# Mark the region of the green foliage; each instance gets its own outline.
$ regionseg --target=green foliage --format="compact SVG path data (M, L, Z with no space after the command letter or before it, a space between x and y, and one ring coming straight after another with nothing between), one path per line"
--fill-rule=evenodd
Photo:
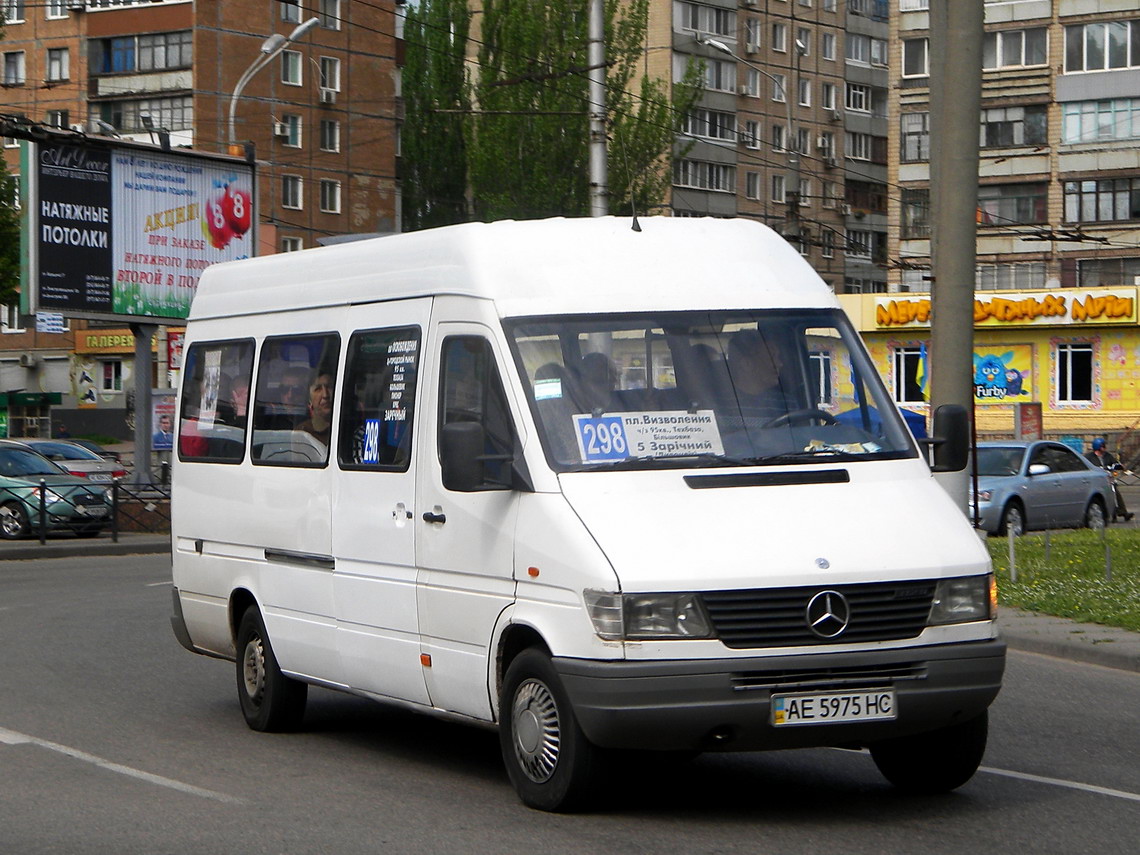
M9 305L18 302L21 257L20 248L20 212L16 206L17 190L17 178L9 174L4 158L0 155L0 305Z
M461 163L471 202L470 217L481 220L585 215L589 212L588 53L588 0L484 0L477 63L466 86L459 78L453 52L438 62L450 62L448 75L424 73L436 63L424 56L444 53L436 43L447 21L457 21L461 0L424 0L418 10L410 10L406 29L404 160L407 165L405 199L405 222L408 229L434 225L422 212L443 209L452 222L467 218L452 202ZM699 94L699 70L694 68L671 92L669 82L641 76L650 0L607 0L605 29L609 205L613 213L628 213L632 202L641 214L662 203L669 186L669 157L682 119ZM455 113L442 117L447 130L435 131L429 113L443 104L466 105L470 111L457 135ZM447 150L445 157L428 150L433 144ZM446 181L439 177L445 167L453 167ZM436 10L447 5L450 17Z
M989 538L988 546L998 578L999 601L1003 604L1065 618L1140 631L1140 530L1128 528L1110 528L1103 534L1086 530L1027 535L1014 540L1014 562L1018 582L1010 581L1009 545L1006 538ZM1105 573L1111 560L1111 578Z

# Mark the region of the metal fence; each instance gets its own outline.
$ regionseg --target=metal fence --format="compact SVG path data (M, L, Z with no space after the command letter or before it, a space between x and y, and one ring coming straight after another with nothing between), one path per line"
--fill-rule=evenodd
M109 531L112 540L116 541L122 531L157 533L165 533L170 531L170 487L164 484L152 485L126 484L117 479L109 484L98 483L54 485L42 478L37 485L0 488L0 533L6 541L38 537L41 544L46 544L49 535L72 535L80 537L97 537Z

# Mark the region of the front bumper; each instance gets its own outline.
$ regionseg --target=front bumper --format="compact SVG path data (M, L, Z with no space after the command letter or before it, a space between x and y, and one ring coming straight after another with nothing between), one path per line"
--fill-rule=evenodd
M883 739L931 730L971 719L985 710L998 694L1004 670L1006 644L995 640L854 653L795 655L741 659L649 662L611 662L562 658L553 659L586 738L600 747L657 750L737 751L820 746L861 746ZM864 688L894 688L897 712L896 720L786 727L771 724L770 698L773 693Z

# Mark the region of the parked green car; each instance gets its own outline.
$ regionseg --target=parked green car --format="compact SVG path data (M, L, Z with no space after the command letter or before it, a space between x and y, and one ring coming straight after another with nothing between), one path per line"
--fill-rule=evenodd
M109 524L112 512L112 497L106 488L93 485L88 479L70 475L46 458L18 443L0 441L0 537L14 540L38 532L40 523L41 492L43 488L47 530L52 531L69 530L82 537L95 537Z

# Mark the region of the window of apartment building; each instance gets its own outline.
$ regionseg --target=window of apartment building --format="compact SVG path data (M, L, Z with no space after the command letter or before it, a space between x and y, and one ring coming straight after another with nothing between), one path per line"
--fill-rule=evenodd
M913 162L928 161L930 157L929 116L928 111L918 113L903 113L900 118L900 162Z
M772 149L776 151L784 151L786 142L786 130L784 126L777 124L772 124Z
M20 23L25 21L25 14L26 4L25 0L3 0L0 3L0 14L2 14L4 23Z
M811 97L812 83L810 79L802 77L798 80L798 102L799 106L811 106Z
M300 0L279 0L279 4L282 20L287 22L298 23L301 21L301 13Z
M26 79L25 66L25 55L23 51L4 53L4 71L3 84L7 86L23 85Z
M303 243L301 237L294 237L289 236L281 238L280 245L281 252L293 252L303 250Z
M802 177L798 180L798 188L796 200L796 204L804 206L810 205L813 198L813 189L811 179Z
M856 259L871 259L874 243L873 232L866 230L858 230L848 229L846 236L846 251L849 257Z
M281 81L286 84L299 86L303 84L302 55L299 51L284 50L281 55Z
M290 147L302 147L302 116L295 114L283 114L281 118L281 124L285 132L282 139L282 145Z
M901 231L900 235L902 239L927 239L931 235L930 212L930 191L926 188L903 188L901 202Z
M786 24L782 23L773 23L771 44L773 51L783 52L787 52L787 41L788 29Z
M1097 22L1065 27L1065 73L1118 69L1140 66L1140 20Z
M772 74L773 89L772 100L776 102L785 102L787 97L786 84L786 77L782 74Z
M1066 143L1092 142L1115 139L1131 139L1140 137L1140 97L1096 101L1070 102L1062 105L1063 122L1062 131L1062 141Z
M821 84L821 106L826 109L831 110L836 109L836 88L834 83L825 82Z
M51 48L47 50L46 77L47 81L64 81L69 79L69 48Z
M674 186L722 192L735 192L735 168L728 165L688 159L682 159L674 162Z
M817 140L817 147L820 157L827 158L835 158L835 135L831 132L821 132Z
M977 264L975 274L976 280L975 284L976 290L1010 290L1041 289L1046 286L1046 266L1044 262L1015 262L1011 263Z
M1021 30L1008 30L986 33L983 42L982 67L987 70L1042 65L1047 64L1047 31L1044 27Z
M1034 224L1047 222L1047 195L1048 185L1042 182L995 185L986 185L979 188L978 217L979 225L1004 226L1014 224Z
M336 30L340 29L341 20L340 13L340 0L320 0L318 8L319 25L324 28Z
M55 19L67 18L67 8L69 0L48 0L46 11L46 18L50 20Z
M320 196L320 210L325 213L341 213L341 182L329 179L321 179L319 184Z
M886 66L888 57L888 45L886 40L873 38L866 35L853 33L847 35L846 48L846 61L856 64Z
M146 34L138 36L138 70L149 71L191 67L193 58L192 49L192 35L190 30L166 33Z
M11 333L21 333L26 332L25 316L21 314L19 303L0 306L0 331L6 334Z
M837 7L837 0L822 0L821 5L823 10L832 12L836 11Z
M1054 346L1055 378L1055 395L1057 403L1090 403L1093 399L1093 365L1094 347L1091 342L1059 342Z
M1098 222L1140 220L1140 177L1096 180L1074 181L1064 181L1064 214L1066 222Z
M786 181L786 176L782 174L771 175L771 190L770 199L774 202L782 203L786 201L786 190L787 186Z
M340 124L338 120L321 119L320 124L320 147L322 151L336 152L340 151Z
M758 200L760 197L761 177L759 173L755 172L746 172L746 189L745 194L748 199Z
M809 154L811 151L811 128L802 127L796 130L796 151L802 154Z
M834 33L826 32L821 35L821 51L822 57L826 60L834 60L836 55L836 37Z
M298 210L302 209L303 204L302 195L302 180L300 175L283 175L281 183L281 204L283 208L293 209Z
M929 75L928 54L928 38L918 38L916 39L904 39L902 43L903 67L903 78L918 77L925 77Z
M872 104L872 87L866 85L853 83L846 83L846 92L845 105L846 109L854 111L871 113Z
M899 0L899 12L914 11L921 11L929 9L929 0Z
M710 59L705 59L704 79L705 89L727 92L735 91L736 81L736 71L734 63Z
M680 3L681 11L681 26L683 30L688 31L726 36L735 36L735 15L734 11L693 3Z
M743 85L743 94L753 97L759 97L761 88L761 75L757 69L749 68L746 69L745 82Z
M887 289L886 281L880 281L869 278L855 277L845 277L845 293L885 293Z
M823 228L820 233L821 256L825 258L833 258L835 246L835 233L827 228Z
M155 127L167 130L182 130L191 128L193 124L192 96L165 98L151 98L127 101L101 102L97 105L100 119L110 124L117 129L134 132L143 130L145 127L140 116L149 115Z
M887 188L885 184L869 181L861 181L850 179L846 182L845 191L845 200L852 208L862 212L882 214L887 214Z
M1047 143L1047 105L1036 105L1025 107L1012 107L984 109L981 113L981 126L979 143L981 147L1004 147L1034 145L1043 145Z
M746 49L754 52L761 47L762 39L762 24L759 18L753 17L749 17L745 19L744 30L744 37Z
M50 110L45 113L44 124L50 127L65 129L69 127L69 110Z
M736 114L700 108L695 108L685 118L682 128L683 133L692 136L736 141Z
M806 28L797 28L796 47L801 56L805 57L811 55L812 34L810 29Z
M926 375L925 350L921 345L909 345L891 347L891 386L896 404L920 404L925 402L922 379Z
M326 89L337 91L341 89L340 70L341 66L340 59L331 57L321 57L319 66L320 68L320 87Z
M751 149L760 149L761 130L759 121L753 120L746 120L744 124L744 131L741 140L746 148Z
M106 392L121 392L123 379L123 364L121 360L111 359L102 361L101 387L101 391Z
M887 141L885 137L879 137L864 133L854 132L847 132L845 136L845 155L848 159L869 161L877 163L886 163Z
M1140 276L1140 257L1123 257L1121 258L1099 258L1079 259L1076 263L1076 284L1082 287L1093 287L1109 285L1134 284Z

